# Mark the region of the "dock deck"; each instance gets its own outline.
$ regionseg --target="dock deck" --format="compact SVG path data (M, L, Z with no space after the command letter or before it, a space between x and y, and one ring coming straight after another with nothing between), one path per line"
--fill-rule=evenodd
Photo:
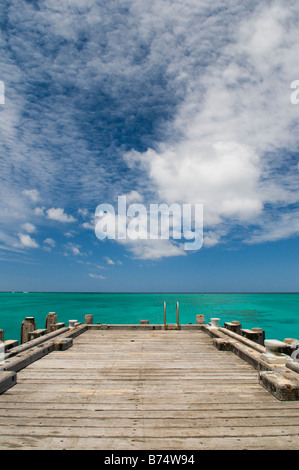
M143 330L117 329L97 330L89 329L74 339L72 348L62 351L53 351L18 372L17 384L0 396L0 421L1 425L0 450L46 449L87 450L164 450L271 449L299 449L299 401L279 401L259 384L257 371L238 356L228 351L220 351L213 346L211 337L200 330Z

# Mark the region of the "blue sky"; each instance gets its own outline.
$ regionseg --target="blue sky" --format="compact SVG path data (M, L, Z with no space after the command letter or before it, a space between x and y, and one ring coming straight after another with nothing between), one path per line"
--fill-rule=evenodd
M229 1L185 0L122 1L72 0L64 2L54 0L1 2L0 79L5 85L5 102L0 105L0 198L0 290L53 291L298 291L299 213L298 105L291 103L291 83L298 78L299 6L295 1ZM116 206L120 195L126 195L128 203L203 204L204 241L201 250L187 253L175 240L99 240L95 234L95 208L104 202Z

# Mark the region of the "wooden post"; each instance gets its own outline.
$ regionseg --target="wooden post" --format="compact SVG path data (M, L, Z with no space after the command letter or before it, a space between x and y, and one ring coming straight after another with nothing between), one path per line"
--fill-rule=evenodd
M265 336L265 332L260 328L252 328L252 330L246 329L241 329L240 332L241 335L257 343L257 344L264 345Z
M234 321L230 322L224 322L224 328L226 328L231 331L235 332L237 334L241 334L241 323L238 321Z
M45 327L48 333L52 331L52 325L53 325L57 323L57 316L55 312L49 312L46 318Z
M86 314L85 317L85 324L93 324L93 315L91 314Z
M164 329L166 330L167 329L166 320L166 302L164 302Z
M28 339L29 333L35 330L36 330L36 324L34 320L34 317L25 317L25 320L22 322L21 327L21 344L22 344L28 341Z
M203 314L200 314L196 315L196 324L205 324L205 318Z
M254 341L261 345L264 345L265 337L265 331L261 328L252 328L252 331L255 333L257 333L257 337Z
M176 305L176 315L177 329L180 329L179 320L179 302L177 302Z

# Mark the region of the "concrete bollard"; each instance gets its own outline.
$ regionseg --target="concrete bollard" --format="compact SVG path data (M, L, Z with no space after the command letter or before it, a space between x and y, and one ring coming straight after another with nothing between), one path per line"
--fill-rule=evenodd
M71 328L75 328L77 323L79 322L76 320L69 320L69 327Z
M211 325L207 328L212 329L217 329L219 328L219 324L218 323L220 320L220 318L212 318L210 319L211 321Z
M93 315L91 314L86 314L85 317L85 324L93 324Z
M29 340L29 333L35 330L36 330L36 324L34 320L34 317L25 317L25 320L22 322L21 327L21 345Z
M205 324L205 318L203 314L200 314L196 315L196 324Z
M56 324L57 322L57 314L54 312L49 312L47 316L46 315L45 328L48 331L46 332L51 332L52 330L52 325Z
M287 348L287 344L281 341L273 339L269 339L271 340L266 340L264 341L264 345L266 349L265 353L260 354L260 358L262 359L268 363L273 364L284 364L291 358L286 354L279 352L283 349Z

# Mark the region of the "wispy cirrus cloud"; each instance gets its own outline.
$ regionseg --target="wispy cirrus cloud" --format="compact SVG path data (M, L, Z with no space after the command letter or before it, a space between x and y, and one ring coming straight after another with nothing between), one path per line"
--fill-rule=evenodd
M54 248L56 244L55 240L53 240L53 239L49 237L44 240L44 244L45 244L53 248Z
M89 273L89 277L94 279L98 279L105 280L106 278L105 276L97 274L91 273Z

